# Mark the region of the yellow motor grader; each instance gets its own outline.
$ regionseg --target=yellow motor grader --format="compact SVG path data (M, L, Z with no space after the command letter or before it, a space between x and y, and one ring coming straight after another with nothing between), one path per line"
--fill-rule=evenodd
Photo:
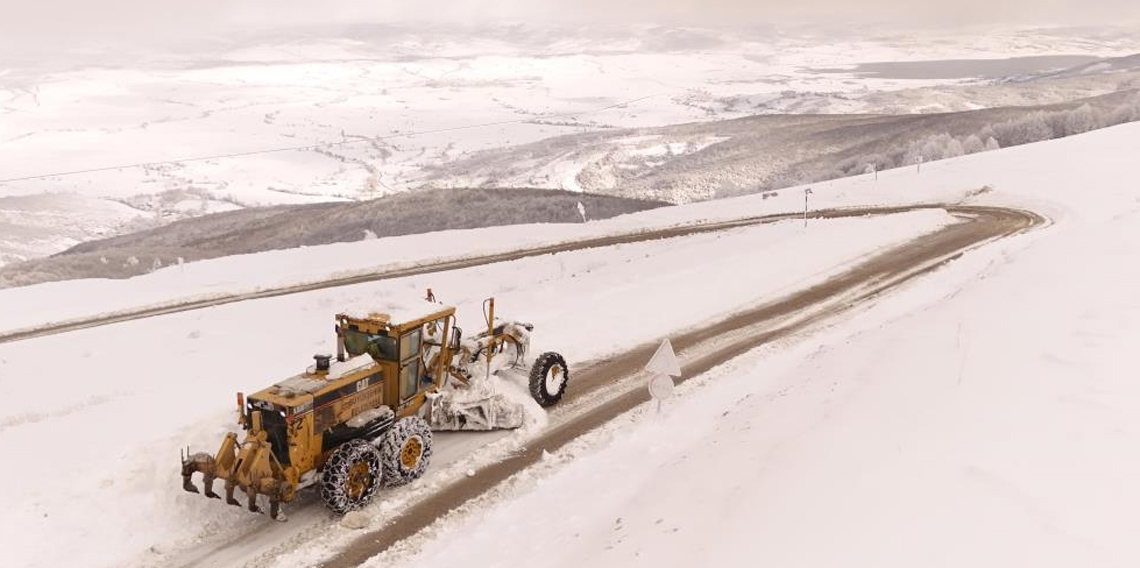
M329 508L341 514L367 504L382 485L402 485L423 475L431 459L433 430L488 430L521 426L525 409L490 387L490 374L520 367L527 355L532 324L499 321L494 318L494 299L483 302L487 329L467 339L456 324L455 308L425 301L382 312L336 314L336 356L318 355L306 371L246 397L238 393L238 424L247 432L243 441L236 432L227 433L216 454L185 452L181 461L184 490L199 493L191 478L196 471L202 474L206 497L221 498L212 490L215 479L224 480L226 502L236 506L235 489L246 494L249 511L258 512L257 495L267 496L273 519L286 520L280 504L291 501L299 489L319 484L322 498ZM535 358L527 379L531 396L544 408L558 402L566 389L569 372L563 356L549 351Z

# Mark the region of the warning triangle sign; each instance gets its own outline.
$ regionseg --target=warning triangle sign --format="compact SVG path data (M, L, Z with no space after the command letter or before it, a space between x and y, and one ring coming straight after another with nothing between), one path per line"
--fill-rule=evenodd
M670 340L666 338L659 347L647 364L645 368L650 372L679 378L682 374L680 366L673 349Z

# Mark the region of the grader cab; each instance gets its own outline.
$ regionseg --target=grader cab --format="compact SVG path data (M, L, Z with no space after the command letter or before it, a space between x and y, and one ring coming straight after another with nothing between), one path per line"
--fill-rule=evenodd
M248 510L258 512L257 495L267 496L273 519L286 520L280 505L291 501L299 489L319 484L322 498L330 509L342 513L366 505L382 485L401 485L422 476L431 459L433 431L509 429L523 425L524 408L493 389L491 375L513 372L527 357L531 324L495 320L493 299L484 302L485 330L466 339L456 323L455 308L427 302L383 312L343 313L336 316L336 356L316 355L314 364L304 372L246 397L238 393L239 425L247 431L242 442L234 431L227 434L216 454L186 452L182 458L183 489L198 493L191 476L201 472L207 498L221 498L212 490L215 479L223 479L227 504L240 505L233 493L239 489L247 495ZM569 374L564 358L550 351L536 358L526 378L531 395L542 407L556 404L565 390Z

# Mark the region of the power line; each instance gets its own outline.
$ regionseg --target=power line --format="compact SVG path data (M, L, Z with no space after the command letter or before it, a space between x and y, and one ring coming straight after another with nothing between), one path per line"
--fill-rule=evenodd
M304 151L343 146L401 138L411 138L425 135L522 123L538 119L559 118L597 114L609 110L664 95L660 93L623 101L588 111L538 115L524 118L442 128L413 132L333 142L271 148L220 154L195 156L179 159L143 162L65 171L4 179L0 179L0 184L79 175L152 166L168 165L261 155L295 151Z

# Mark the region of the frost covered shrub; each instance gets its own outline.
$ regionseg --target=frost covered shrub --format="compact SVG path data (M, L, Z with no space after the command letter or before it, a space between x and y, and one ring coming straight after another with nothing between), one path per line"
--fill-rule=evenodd
M1104 118L1094 111L1087 103L1078 108L1061 114L1055 132L1059 130L1059 136L1068 136L1091 131L1100 128L1104 126Z
M1002 147L1006 147L1047 140L1054 137L1054 132L1047 120L1044 112L1038 111L1017 119L1013 119L993 125L993 137L999 142Z
M828 174L821 175L811 181L817 181L821 179L830 179L852 175L868 174L896 167L897 163L896 157L888 154L875 153L846 159L837 164L836 168Z
M972 154L984 151L986 150L986 145L977 135L971 134L965 138L965 139L962 143L963 151L967 154Z
M913 145L904 156L903 163L912 164L922 161L937 160L961 156L967 153L962 142L946 133L929 136Z
M1111 126L1131 122L1140 121L1140 92L1132 97L1132 99L1120 105L1108 114L1105 120L1105 126Z

